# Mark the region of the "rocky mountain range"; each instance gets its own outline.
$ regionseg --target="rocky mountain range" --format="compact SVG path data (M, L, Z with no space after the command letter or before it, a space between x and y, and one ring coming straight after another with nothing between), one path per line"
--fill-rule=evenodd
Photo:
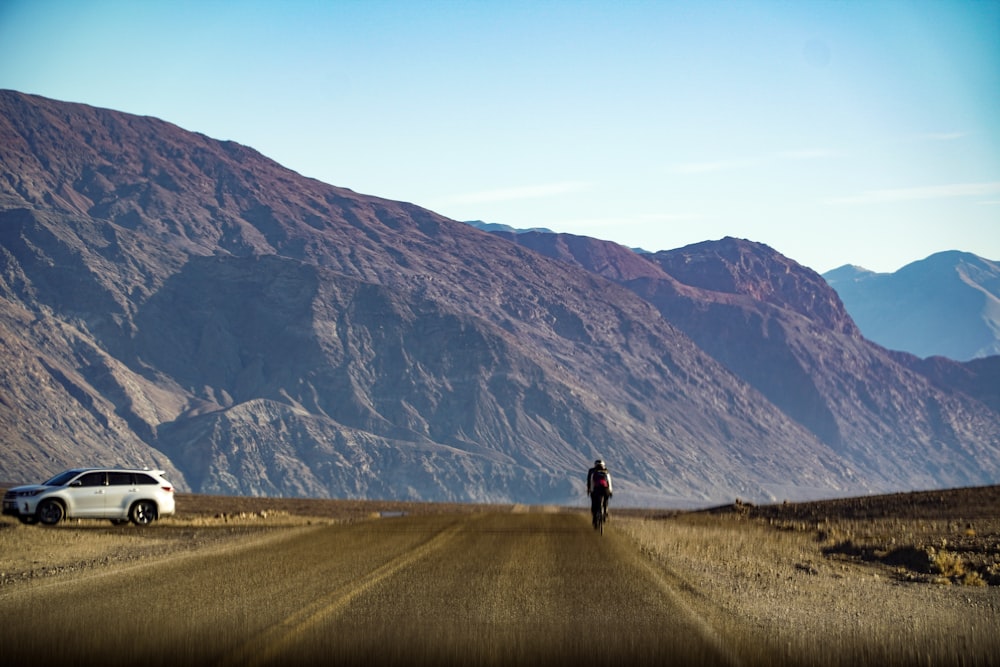
M1000 357L965 364L938 359L930 363L867 341L823 277L762 245L732 238L643 256L615 244L569 235L489 233L417 206L361 194L301 176L245 146L189 132L161 120L0 90L0 481L33 481L69 466L95 463L156 466L167 470L179 488L203 493L489 502L582 503L584 470L598 456L610 461L619 504L687 506L744 499L753 502L995 483L1000 477Z
M907 351L921 357L941 356L963 361L1000 354L1000 263L982 258L968 252L946 251L907 265L894 273L876 273L850 264L822 275L838 293L852 317L866 337L890 349Z

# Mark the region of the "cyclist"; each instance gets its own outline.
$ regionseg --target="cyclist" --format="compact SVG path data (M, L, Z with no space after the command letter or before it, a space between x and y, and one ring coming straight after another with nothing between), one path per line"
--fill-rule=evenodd
M603 460L597 459L592 468L588 470L587 481L587 492L591 499L591 508L596 528L598 512L602 512L606 521L608 517L608 500L612 497L613 493L611 476Z

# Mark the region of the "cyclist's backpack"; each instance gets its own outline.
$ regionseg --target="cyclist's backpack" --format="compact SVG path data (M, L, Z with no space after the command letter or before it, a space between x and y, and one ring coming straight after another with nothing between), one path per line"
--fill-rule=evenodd
M597 470L593 473L592 480L592 486L595 491L600 490L607 491L609 487L608 474L606 470Z

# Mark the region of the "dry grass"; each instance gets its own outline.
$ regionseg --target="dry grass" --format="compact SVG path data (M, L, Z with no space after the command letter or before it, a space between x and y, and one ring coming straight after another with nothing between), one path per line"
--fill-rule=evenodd
M1000 663L1000 589L996 584L1000 520L994 504L995 487L923 504L922 494L826 504L820 503L757 508L739 504L702 513L689 513L653 520L626 519L619 524L660 565L688 584L690 592L705 607L720 606L728 616L733 640L750 663L799 665L914 664L985 665Z

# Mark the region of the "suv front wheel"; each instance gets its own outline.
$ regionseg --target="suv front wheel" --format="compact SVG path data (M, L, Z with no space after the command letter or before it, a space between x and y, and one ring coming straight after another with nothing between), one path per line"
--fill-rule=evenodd
M65 512L62 504L55 500L45 500L37 507L37 517L40 522L46 525L56 525L64 518Z
M135 524L140 526L144 526L149 524L157 518L157 508L155 503L146 500L142 500L137 502L131 507L129 515L131 521Z

